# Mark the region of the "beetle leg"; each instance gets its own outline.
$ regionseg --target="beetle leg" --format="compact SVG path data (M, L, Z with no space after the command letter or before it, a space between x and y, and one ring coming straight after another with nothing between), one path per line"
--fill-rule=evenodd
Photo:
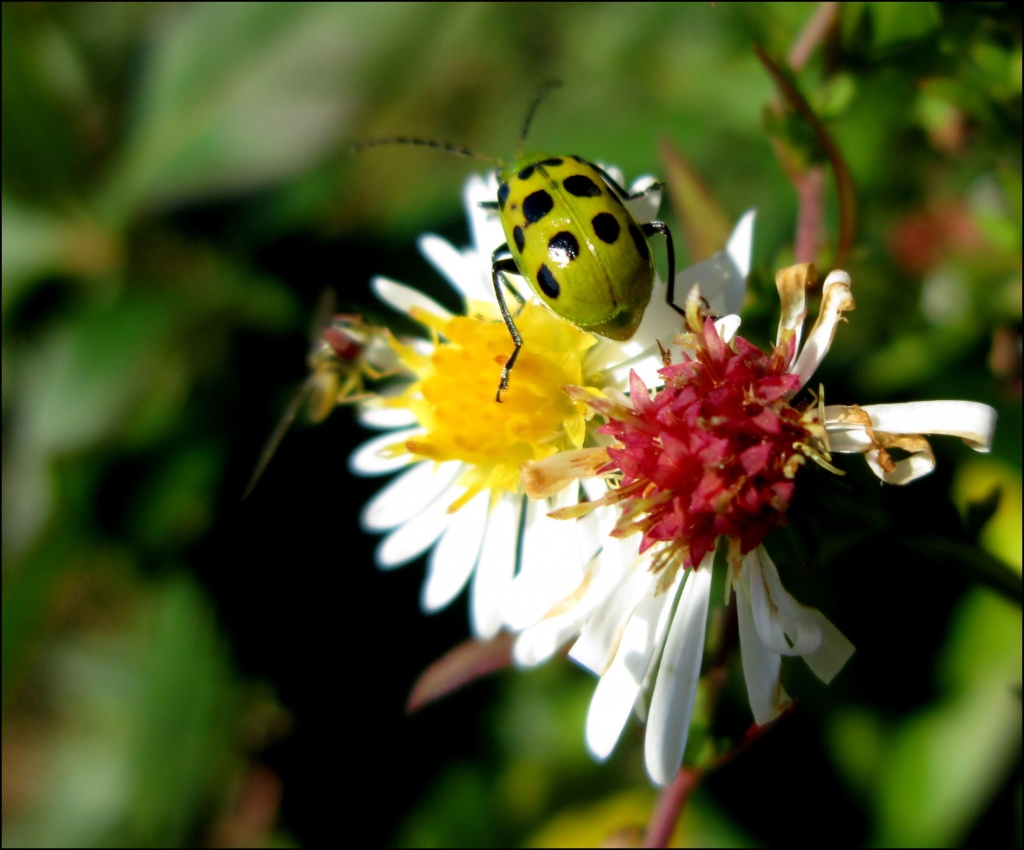
M630 193L615 180L605 169L600 166L590 162L586 162L586 164L598 171L609 186L615 190L621 200L626 201L632 201L664 187L665 183L658 181L652 183L643 189L635 193Z
M668 275L666 300L670 307L684 317L686 311L675 303L675 256L673 239L670 231L664 222L656 220L640 226L645 236L649 237L657 233L665 236L666 240L668 263Z
M492 255L492 280L496 298L503 319L512 339L514 346L514 350L503 368L495 400L501 402L501 393L507 390L509 374L514 365L522 346L522 339L514 323L502 291L502 284L507 287L519 303L521 308L525 302L522 297L506 277L506 273L520 274L513 258L509 257L499 259L497 255L508 251L507 244L495 250Z

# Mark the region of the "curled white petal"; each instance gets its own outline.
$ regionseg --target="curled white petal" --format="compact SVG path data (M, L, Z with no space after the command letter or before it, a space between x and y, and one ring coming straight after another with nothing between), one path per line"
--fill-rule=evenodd
M736 588L737 609L742 666L748 697L755 723L762 726L777 718L790 700L781 685L780 676L782 654L774 651L762 641L754 621L749 587L744 579L749 575L749 569L745 563L740 586Z
M760 638L765 645L774 651L784 655L807 655L816 651L820 644L821 636L816 623L808 614L813 610L800 604L783 588L775 566L765 549L759 546L744 558L744 570L747 576L753 617Z
M709 554L698 569L689 571L667 636L651 702L645 738L645 763L651 779L659 785L669 785L679 771L686 745L700 674L711 585L713 554Z
M819 610L798 603L782 586L776 566L762 545L755 550L759 555L761 570L772 606L776 608L786 633L793 645L789 654L799 654L819 679L826 683L830 682L855 652L854 646Z
M920 434L943 435L959 437L972 448L980 452L988 452L991 447L997 416L996 411L988 405L970 401L936 400L890 404L866 405L859 408L869 416L873 430L894 434ZM825 406L826 427L832 440L833 431L857 430L857 425L835 420L837 416L844 410L844 406Z
M875 475L886 483L896 485L906 485L931 473L936 465L935 457L930 447L926 443L920 450L894 463L889 453L878 450L872 450L865 453L865 459L869 467Z
M823 284L822 303L818 317L790 372L799 377L801 387L808 381L829 350L843 312L853 310L855 306L850 290L851 278L845 271L835 270L828 275Z

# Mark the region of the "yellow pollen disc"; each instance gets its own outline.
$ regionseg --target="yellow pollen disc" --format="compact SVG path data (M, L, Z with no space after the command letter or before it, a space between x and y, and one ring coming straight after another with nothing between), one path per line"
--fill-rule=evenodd
M596 340L536 304L528 304L513 318L524 342L500 404L494 400L502 369L514 349L508 330L489 304L472 304L471 310L484 316L456 316L445 321L413 310L413 317L443 337L428 358L395 344L399 356L420 378L405 393L388 401L388 405L411 409L426 433L406 441L409 453L439 462L457 460L472 466L459 482L468 489L449 509L455 510L483 489L517 491L521 488L519 466L527 461L538 461L559 451L581 447L585 433L586 405L567 396L562 387L583 383L582 360Z

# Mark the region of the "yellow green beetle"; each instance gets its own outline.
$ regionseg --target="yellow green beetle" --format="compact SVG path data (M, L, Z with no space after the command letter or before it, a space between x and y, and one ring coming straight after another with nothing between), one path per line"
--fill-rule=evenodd
M498 212L507 241L492 253L492 280L498 305L515 347L503 368L495 400L500 401L523 343L502 289L507 289L521 305L524 299L506 277L510 274L523 277L537 296L555 315L586 331L617 340L631 339L640 323L651 296L656 271L647 238L656 233L666 236L669 273L667 303L678 312L682 312L674 303L675 256L671 234L663 221L639 223L624 203L661 187L657 182L632 196L601 167L578 156L522 155L522 148L535 110L545 95L557 84L550 84L537 95L528 113L521 132L515 160L509 165L466 148L437 141L397 136L354 145L353 150L385 144L409 144L433 147L500 165L498 200L480 205Z

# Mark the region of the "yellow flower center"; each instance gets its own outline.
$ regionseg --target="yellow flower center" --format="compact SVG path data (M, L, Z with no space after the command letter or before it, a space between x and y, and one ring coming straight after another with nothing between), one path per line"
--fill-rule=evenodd
M490 489L496 497L505 491L521 491L519 468L525 461L537 461L566 449L582 447L588 407L564 394L563 386L583 384L582 360L596 339L551 314L544 306L528 303L513 318L524 342L500 404L494 400L502 368L515 349L507 329L490 304L473 304L470 309L481 315L443 319L414 308L411 315L441 338L427 356L397 342L392 343L405 365L420 378L402 394L387 401L388 406L409 408L425 431L403 445L408 453L439 462L458 460L470 466L459 482L467 491L448 508L453 512L483 489Z

